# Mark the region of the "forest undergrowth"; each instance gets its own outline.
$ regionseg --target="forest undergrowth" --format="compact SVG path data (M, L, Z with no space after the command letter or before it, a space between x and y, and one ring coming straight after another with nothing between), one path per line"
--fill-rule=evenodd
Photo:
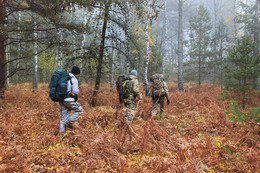
M0 172L119 172L144 173L171 172L259 172L260 152L259 124L253 122L243 123L230 120L224 111L229 109L230 101L221 99L222 90L216 85L205 84L200 87L193 85L186 85L184 91L178 91L176 84L169 84L170 105L165 105L165 115L151 119L151 98L145 97L139 102L136 114L131 127L121 123L126 110L119 102L116 91L111 92L108 86L101 88L96 107L90 107L93 89L85 85L81 85L79 100L85 111L75 124L73 130L68 130L64 138L59 138L58 131L60 119L59 112L59 104L51 101L48 97L48 84L41 84L38 90L32 91L30 84L22 84L10 87L5 93L5 99L0 101ZM253 106L259 106L259 98L252 98L244 114Z

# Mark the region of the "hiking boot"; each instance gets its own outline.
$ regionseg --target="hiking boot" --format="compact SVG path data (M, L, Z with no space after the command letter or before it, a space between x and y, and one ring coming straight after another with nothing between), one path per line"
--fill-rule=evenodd
M72 123L70 122L66 124L65 125L65 126L71 129L73 129Z
M66 137L65 136L65 132L59 132L59 136L62 138Z

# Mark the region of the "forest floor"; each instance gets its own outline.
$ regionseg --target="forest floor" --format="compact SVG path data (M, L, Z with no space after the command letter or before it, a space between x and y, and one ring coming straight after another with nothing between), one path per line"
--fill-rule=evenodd
M101 88L96 107L92 108L90 105L93 89L85 85L81 85L79 100L85 111L74 125L74 130L68 130L64 138L59 137L58 130L60 121L59 110L59 104L51 101L48 97L48 84L41 84L37 90L32 91L31 84L23 84L10 87L5 93L5 99L0 101L0 172L121 172L143 172L147 173L168 172L258 172L260 163L260 126L253 121L244 122L229 120L232 113L226 114L224 110L229 110L230 102L221 100L221 90L218 86L205 84L200 87L186 84L184 91L178 91L176 84L169 84L170 105L165 105L165 115L154 119L150 119L151 111L151 98L145 97L140 101L136 115L131 126L119 124L125 112L124 106L119 103L116 90L111 93L108 86ZM247 115L251 107L259 106L259 98L252 98L243 115Z

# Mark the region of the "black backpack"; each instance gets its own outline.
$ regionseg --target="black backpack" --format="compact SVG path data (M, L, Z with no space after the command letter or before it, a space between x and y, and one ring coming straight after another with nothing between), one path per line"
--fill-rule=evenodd
M69 73L65 70L60 69L56 70L52 76L51 81L49 87L49 95L52 100L56 102L57 101L62 101L70 94L67 91L67 83L70 79Z
M130 81L132 80L129 76L125 75L120 75L118 78L118 80L116 82L117 91L119 95L119 99L122 104L123 100L123 99L128 98L132 92L133 90L133 83Z

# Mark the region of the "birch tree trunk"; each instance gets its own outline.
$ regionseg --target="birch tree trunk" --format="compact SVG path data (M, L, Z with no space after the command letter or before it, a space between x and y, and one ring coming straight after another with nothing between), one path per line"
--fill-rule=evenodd
M1 27L0 29L0 61L0 99L2 99L4 98L5 82L6 73L5 64L6 60L5 47L5 34ZM3 26L4 26L5 20L5 8L4 1L2 0L0 0L0 25Z
M102 31L101 38L100 48L99 53L98 64L96 77L96 81L92 99L91 106L94 107L96 106L96 104L98 93L100 87L100 83L102 72L103 61L104 55L105 40L107 25L109 13L109 5L107 4L105 4L104 15Z
M166 11L166 7L167 3L166 5L166 0L164 0L164 30L165 34L164 39L164 45L163 47L165 52L163 57L162 70L163 76L165 76L165 64L167 53L167 18Z
M37 17L35 17L34 20L35 21L34 24L35 25L34 28L34 40L35 38L34 45L34 70L33 85L33 89L38 89L38 51L37 53L38 46L37 41L38 37L37 34L38 36L37 31Z
M183 0L179 0L179 13L178 30L178 89L180 90L184 90L183 81Z
M149 50L150 52L149 36L149 26L150 14L149 9L150 7L149 0L146 2L147 16L147 20L145 26L145 31L146 47L146 57L144 71L144 82L146 90L146 96L148 95L149 91L149 84L147 76L148 72L149 59L150 55Z
M84 7L84 30L82 44L82 52L84 56L86 43L87 36L86 31L87 17L87 11Z

